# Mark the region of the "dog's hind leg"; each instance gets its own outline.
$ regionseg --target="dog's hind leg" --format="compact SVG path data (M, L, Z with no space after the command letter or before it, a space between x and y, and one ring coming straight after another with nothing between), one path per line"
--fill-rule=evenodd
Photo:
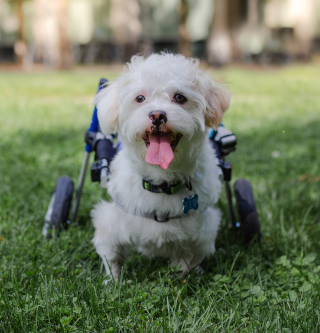
M95 233L92 241L98 253L102 259L106 270L106 276L112 276L116 281L120 276L121 272L121 268L130 249L130 246L123 246L121 242L124 231L119 227L121 224L121 218L119 215L120 210L111 204L103 201L101 203L97 204L91 214L92 214L93 223L95 227Z

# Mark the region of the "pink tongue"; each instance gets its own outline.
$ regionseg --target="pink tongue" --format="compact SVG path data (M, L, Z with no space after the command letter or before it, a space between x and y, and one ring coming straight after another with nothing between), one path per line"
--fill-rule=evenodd
M147 163L158 165L163 169L167 169L174 158L174 154L170 145L171 141L170 139L170 135L163 134L163 135L154 134L150 134L150 143L145 159Z

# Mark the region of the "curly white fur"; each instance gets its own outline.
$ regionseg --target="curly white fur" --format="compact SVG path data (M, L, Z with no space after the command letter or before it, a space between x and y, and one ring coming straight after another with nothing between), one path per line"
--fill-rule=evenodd
M183 274L199 264L206 255L215 251L214 244L220 220L220 213L214 206L218 199L221 187L214 154L206 134L206 126L215 127L220 123L223 113L229 106L230 94L223 86L211 80L201 71L197 60L178 55L163 54L153 54L148 57L134 56L126 66L120 77L99 93L95 99L101 128L105 135L118 131L123 143L123 148L116 156L111 164L111 174L108 186L108 192L114 200L121 204L125 209L120 208L113 203L102 202L96 205L92 213L93 223L96 229L93 242L106 267L107 275L112 274L117 279L122 264L132 250L137 249L145 256L161 256L170 257L174 265L181 265ZM174 159L166 170L158 166L147 163L145 157L148 148L142 138L143 134L150 125L149 113L155 110L166 111L168 128L174 133L179 133L183 136L174 151ZM185 217L174 219L162 224L138 214L156 211L158 215L170 212L171 216L182 215L182 200L191 194L184 188L172 195L148 192L141 187L141 176L155 184L166 182L175 183L179 180L190 179L194 190L199 196L199 209L188 213ZM173 95L180 92L187 98L187 102L182 105L175 103ZM145 96L143 103L136 103L135 98L139 95Z

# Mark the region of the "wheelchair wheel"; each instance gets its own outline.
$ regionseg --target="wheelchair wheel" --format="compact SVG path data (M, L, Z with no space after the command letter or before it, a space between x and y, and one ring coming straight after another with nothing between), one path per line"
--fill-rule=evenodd
M236 199L238 215L240 221L240 225L235 225L241 228L243 232L244 240L245 244L249 243L253 240L260 242L262 236L261 231L261 226L254 198L252 187L249 181L245 179L240 179L235 182L234 187L234 191Z
M71 205L74 186L73 180L69 177L66 176L58 178L55 189L50 201L45 218L45 224L42 231L43 235L48 238L52 238L52 229L55 229L56 233L59 233L63 228L67 228L68 224L68 218Z

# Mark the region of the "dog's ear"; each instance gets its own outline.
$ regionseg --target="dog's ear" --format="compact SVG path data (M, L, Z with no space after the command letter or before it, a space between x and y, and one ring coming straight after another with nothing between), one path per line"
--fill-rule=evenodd
M201 87L206 98L205 122L207 126L213 128L217 128L221 122L223 114L229 108L231 94L223 85L211 80L202 73L201 73L199 82L202 87Z
M94 104L96 105L98 112L98 117L101 130L105 135L109 135L116 132L117 130L119 115L119 90L118 83L114 82L109 85L105 88L100 91L96 96L94 100Z

